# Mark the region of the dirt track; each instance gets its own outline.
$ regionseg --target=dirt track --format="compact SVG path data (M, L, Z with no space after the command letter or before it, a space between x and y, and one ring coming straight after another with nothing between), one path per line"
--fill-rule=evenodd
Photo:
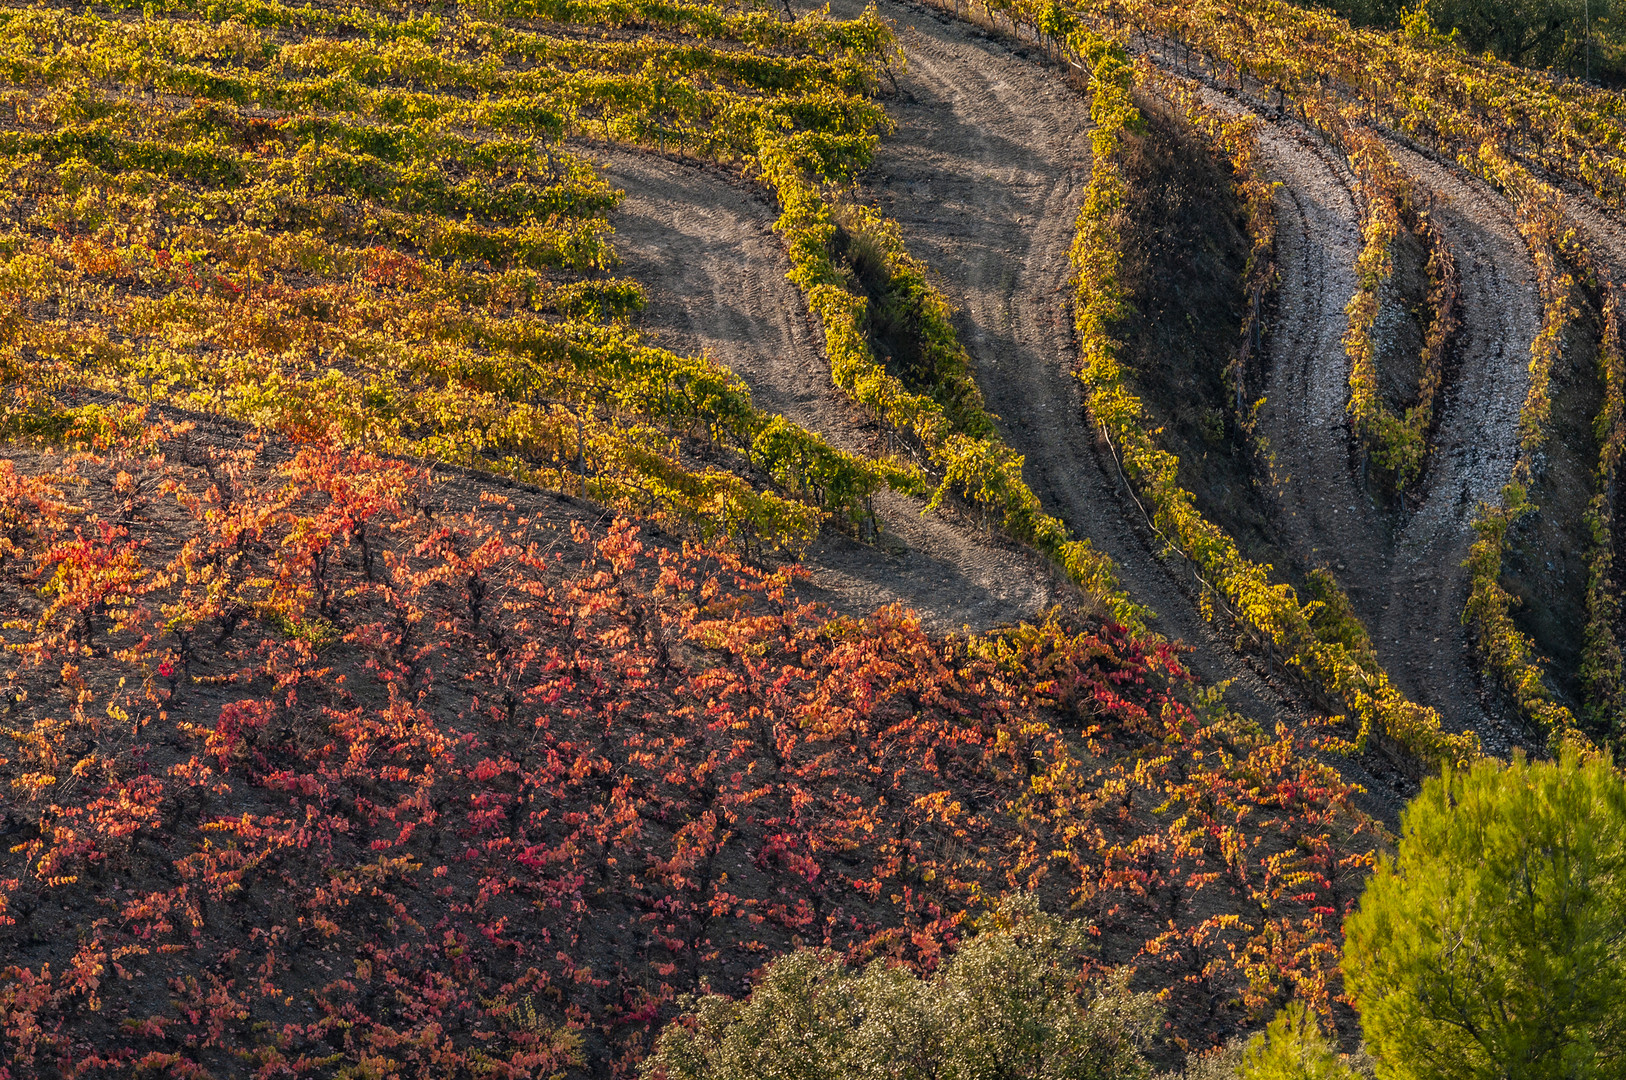
M1342 306L1355 291L1354 261L1359 251L1359 213L1345 165L1308 136L1283 124L1268 123L1261 141L1270 176L1284 182L1278 198L1278 302L1267 349L1269 372L1261 429L1272 453L1282 538L1304 563L1332 568L1371 632L1386 670L1409 696L1439 709L1448 727L1476 729L1494 752L1505 752L1510 736L1481 705L1478 681L1460 618L1469 588L1463 563L1473 539L1472 518L1479 501L1493 501L1513 466L1519 410L1527 380L1528 350L1540 320L1534 270L1505 201L1454 171L1401 148L1394 153L1418 189L1439 199L1433 215L1455 250L1461 279L1463 327L1455 343L1423 490L1405 513L1383 513L1372 505L1351 471L1347 413L1349 365L1341 338L1348 323Z
M833 388L817 331L797 289L785 277L790 264L772 227L776 212L766 199L722 170L594 144L588 151L627 197L613 220L625 271L644 285L651 301L641 324L655 343L682 353L708 353L747 381L757 404L822 434L840 448L867 454L882 450L883 434ZM806 561L821 597L849 614L866 614L887 603L902 601L936 629L985 628L1030 617L1053 600L1054 580L1048 565L1034 554L935 515L921 517L922 503L887 492L874 500L886 536L878 548L834 538L822 540Z
M1069 310L1069 246L1089 175L1088 103L1051 71L974 27L916 6L881 0L881 14L896 22L909 67L898 79L900 94L885 101L899 128L884 140L863 192L900 223L909 250L932 267L950 300L960 308L955 327L976 362L977 378L1007 440L1026 456L1025 478L1049 510L1112 557L1128 593L1158 613L1154 628L1193 647L1188 663L1206 682L1235 679L1230 700L1247 714L1267 724L1296 717L1300 707L1259 676L1202 618L1177 579L1179 560L1167 565L1154 554L1159 544L1087 423L1077 383L1069 373L1077 356ZM847 18L862 11L860 0L838 0L832 13Z
M1495 503L1511 473L1517 450L1519 413L1527 390L1530 346L1540 328L1541 312L1534 266L1516 227L1511 206L1482 183L1411 152L1396 147L1395 157L1417 185L1438 197L1433 215L1455 251L1461 283L1462 326L1452 350L1452 374L1446 383L1420 505L1408 514L1395 540L1382 595L1362 597L1362 609L1387 669L1402 688L1440 709L1448 725L1477 729L1491 751L1504 754L1515 734L1500 730L1494 715L1482 710L1461 621L1469 583L1462 565L1474 538L1472 520L1480 502Z
M1278 509L1277 524L1284 542L1307 564L1328 563L1344 580L1376 582L1377 568L1353 561L1353 551L1380 546L1372 514L1357 508L1348 473L1348 368L1342 338L1348 323L1344 308L1356 289L1355 262L1360 250L1359 212L1346 166L1302 131L1267 122L1260 132L1261 155L1269 178L1281 182L1276 202L1278 225L1276 252L1279 282L1265 350L1268 375L1259 431L1268 448Z
M1375 638L1381 658L1404 691L1441 710L1449 726L1476 728L1494 751L1509 741L1485 712L1460 621L1473 508L1494 495L1510 469L1529 343L1539 322L1533 271L1505 204L1444 166L1397 150L1413 178L1443 199L1434 214L1455 247L1462 279L1464 328L1454 352L1422 500L1400 516L1370 506L1351 473L1346 412L1348 367L1341 340L1359 245L1358 212L1343 164L1308 136L1271 121L1262 138L1267 165L1284 184L1279 203L1281 288L1271 333L1264 433L1275 457L1282 540L1305 564L1333 567ZM910 249L930 265L960 311L956 324L1007 439L1027 456L1026 477L1047 506L1112 556L1130 593L1159 612L1157 629L1194 647L1191 665L1205 680L1237 679L1233 700L1257 718L1287 717L1297 710L1216 635L1191 604L1177 568L1156 557L1157 542L1087 423L1070 370L1075 349L1068 317L1068 246L1088 175L1088 104L1051 71L974 27L896 0L881 0L882 14L897 23L909 66L887 106L899 129L884 140L864 193L900 222ZM718 170L602 147L594 149L629 196L616 224L629 272L650 287L652 304L644 322L658 342L686 351L706 350L746 378L759 402L857 451L876 451L885 436L830 388L815 329L790 284L767 201ZM1029 615L1053 595L1050 571L1035 560L890 497L879 509L902 550L889 557L843 541L825 544L811 559L819 586L848 611L902 599L939 626L984 626ZM835 15L858 15L861 0L838 0Z

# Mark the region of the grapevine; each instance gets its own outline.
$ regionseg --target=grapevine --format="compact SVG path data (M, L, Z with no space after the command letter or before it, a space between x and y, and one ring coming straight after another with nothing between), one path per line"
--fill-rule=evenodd
M6 1067L86 1076L154 1068L225 1071L246 1058L313 1075L378 1062L464 1074L630 1068L683 995L703 985L738 994L763 961L801 942L930 969L977 915L1013 887L1054 890L1100 928L1099 964L1131 963L1168 990L1174 1037L1197 1049L1291 991L1328 1008L1337 996L1337 917L1353 903L1382 831L1355 807L1356 792L1318 759L1332 741L1315 730L1264 732L1195 686L1170 646L1064 616L976 638L935 638L897 608L860 620L837 618L800 598L795 568L756 569L728 547L660 542L626 522L593 527L552 499L469 484L345 447L212 430L159 409L117 404L56 413L50 439L18 443L0 476L8 709L0 741L0 769L13 786L13 846L0 882Z
M1115 158L1118 132L1138 119L1131 95L1135 72L1120 50L1084 31L1074 31L1077 53L1094 57L1092 115L1097 121L1091 182L1079 218L1072 259L1077 273L1076 323L1081 341L1079 372L1091 416L1115 442L1125 466L1155 508L1154 519L1237 610L1240 621L1258 631L1312 683L1347 705L1359 728L1358 745L1375 729L1422 760L1466 761L1478 755L1478 739L1471 733L1455 735L1442 730L1437 713L1407 700L1387 679L1362 628L1348 641L1348 621L1317 618L1324 611L1348 606L1336 595L1301 604L1291 586L1269 581L1270 568L1242 558L1233 540L1201 515L1191 494L1177 485L1178 462L1150 436L1140 402L1130 390L1110 331L1123 301L1117 276L1119 241L1111 221L1124 184Z

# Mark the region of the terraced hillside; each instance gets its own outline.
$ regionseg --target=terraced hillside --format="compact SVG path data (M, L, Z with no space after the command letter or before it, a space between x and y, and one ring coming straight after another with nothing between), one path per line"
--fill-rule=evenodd
M1616 742L1625 708L1613 518L1625 425L1616 278L1626 265L1625 170L1613 96L1271 1L745 5L659 0L491 0L423 6L168 2L0 8L4 430L0 522L7 852L0 878L0 1067L6 1075L631 1076L686 993L745 993L766 959L804 945L931 969L1011 890L1090 922L1094 971L1122 965L1168 1009L1155 1061L1171 1069L1300 998L1347 1035L1339 928L1416 782L1444 761Z

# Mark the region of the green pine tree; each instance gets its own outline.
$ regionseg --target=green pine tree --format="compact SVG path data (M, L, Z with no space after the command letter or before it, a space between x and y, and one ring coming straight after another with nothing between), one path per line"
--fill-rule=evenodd
M1381 1080L1579 1080L1626 1075L1626 782L1605 757L1580 759L1571 751L1559 762L1484 761L1429 781L1404 813L1398 854L1378 867L1355 912L1346 921L1345 975Z
M1301 1002L1293 1001L1280 1010L1265 1030L1250 1040L1243 1052L1239 1076L1241 1080L1358 1080L1358 1075L1346 1062L1330 1039L1321 1031L1315 1014Z

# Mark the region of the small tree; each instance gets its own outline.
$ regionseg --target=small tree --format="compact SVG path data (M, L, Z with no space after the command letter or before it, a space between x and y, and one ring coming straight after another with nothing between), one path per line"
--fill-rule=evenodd
M1254 1036L1243 1051L1239 1076L1241 1080L1357 1080L1359 1074L1348 1064L1332 1042L1321 1030L1315 1014L1301 1002L1293 1001L1280 1010L1264 1031Z
M1138 1080L1151 1075L1142 1051L1161 1021L1153 995L1130 993L1124 972L1093 986L1082 986L1080 957L1086 943L1081 926L1044 915L1030 896L1004 902L988 929L971 939L928 980L878 960L858 972L832 956L803 949L771 961L750 997L738 1002L711 994L698 1000L693 1013L667 1026L642 1073L652 1080Z
M1334 1041L1321 1030L1316 1015L1303 1002L1292 1001L1279 1011L1268 1026L1248 1040L1237 1038L1222 1046L1188 1057L1181 1073L1164 1074L1159 1080L1370 1080L1372 1063L1364 1051L1351 1055L1341 1055Z
M1570 751L1559 762L1487 761L1430 780L1404 813L1398 855L1380 864L1354 913L1346 920L1345 976L1382 1078L1564 1080L1621 1075L1626 1053L1626 784L1606 758L1580 759Z

